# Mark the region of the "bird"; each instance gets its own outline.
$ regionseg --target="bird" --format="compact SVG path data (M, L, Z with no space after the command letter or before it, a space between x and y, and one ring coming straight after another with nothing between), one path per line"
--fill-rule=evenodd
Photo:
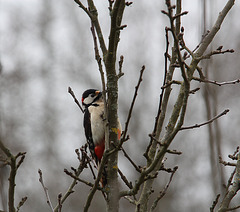
M85 134L90 152L92 157L95 161L97 165L98 166L101 161L105 148L105 133L104 118L105 120L104 111L104 104L102 92L96 89L89 89L85 91L84 91L82 95L82 104L84 111L84 118L83 123ZM121 125L119 119L118 120L118 127L117 131L118 135L118 140L120 140L121 134ZM105 178L104 181L103 185L107 183Z

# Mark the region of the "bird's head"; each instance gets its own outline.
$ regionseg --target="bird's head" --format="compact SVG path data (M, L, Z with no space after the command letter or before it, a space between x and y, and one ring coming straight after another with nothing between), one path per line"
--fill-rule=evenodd
M82 104L84 107L85 108L86 108L91 105L97 102L97 101L101 101L102 99L102 94L99 90L93 89L89 89L85 91L82 95Z

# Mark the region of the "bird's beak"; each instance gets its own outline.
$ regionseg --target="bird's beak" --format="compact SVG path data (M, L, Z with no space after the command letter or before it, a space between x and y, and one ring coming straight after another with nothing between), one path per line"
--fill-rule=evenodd
M102 93L100 91L96 91L95 94L98 95Z
M95 95L98 97L96 98L101 98L102 96L102 92L97 90L95 93Z

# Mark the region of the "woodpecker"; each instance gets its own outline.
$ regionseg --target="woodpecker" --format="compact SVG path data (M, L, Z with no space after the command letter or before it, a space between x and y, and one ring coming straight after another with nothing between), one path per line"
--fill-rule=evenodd
M105 148L105 137L104 116L104 104L102 94L99 90L93 89L87 89L82 95L82 104L84 108L84 121L83 123L85 131L85 135L87 139L88 144L91 154L97 165L99 164L103 155ZM118 119L118 128L117 130L118 138L120 141L121 133L121 125Z

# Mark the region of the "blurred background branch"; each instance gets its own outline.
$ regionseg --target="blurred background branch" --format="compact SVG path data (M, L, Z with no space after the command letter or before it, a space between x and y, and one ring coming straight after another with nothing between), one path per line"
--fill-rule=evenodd
M8 148L3 144L2 140L0 140L0 148L4 153L7 158L6 159L6 164L10 166L10 172L8 180L9 181L8 192L8 211L10 212L14 212L16 211L15 202L15 193L16 181L16 177L17 171L20 166L23 162L25 157L26 152L19 152L15 157ZM23 204L24 204L27 199L27 197L24 197L18 205L17 210L18 211Z

